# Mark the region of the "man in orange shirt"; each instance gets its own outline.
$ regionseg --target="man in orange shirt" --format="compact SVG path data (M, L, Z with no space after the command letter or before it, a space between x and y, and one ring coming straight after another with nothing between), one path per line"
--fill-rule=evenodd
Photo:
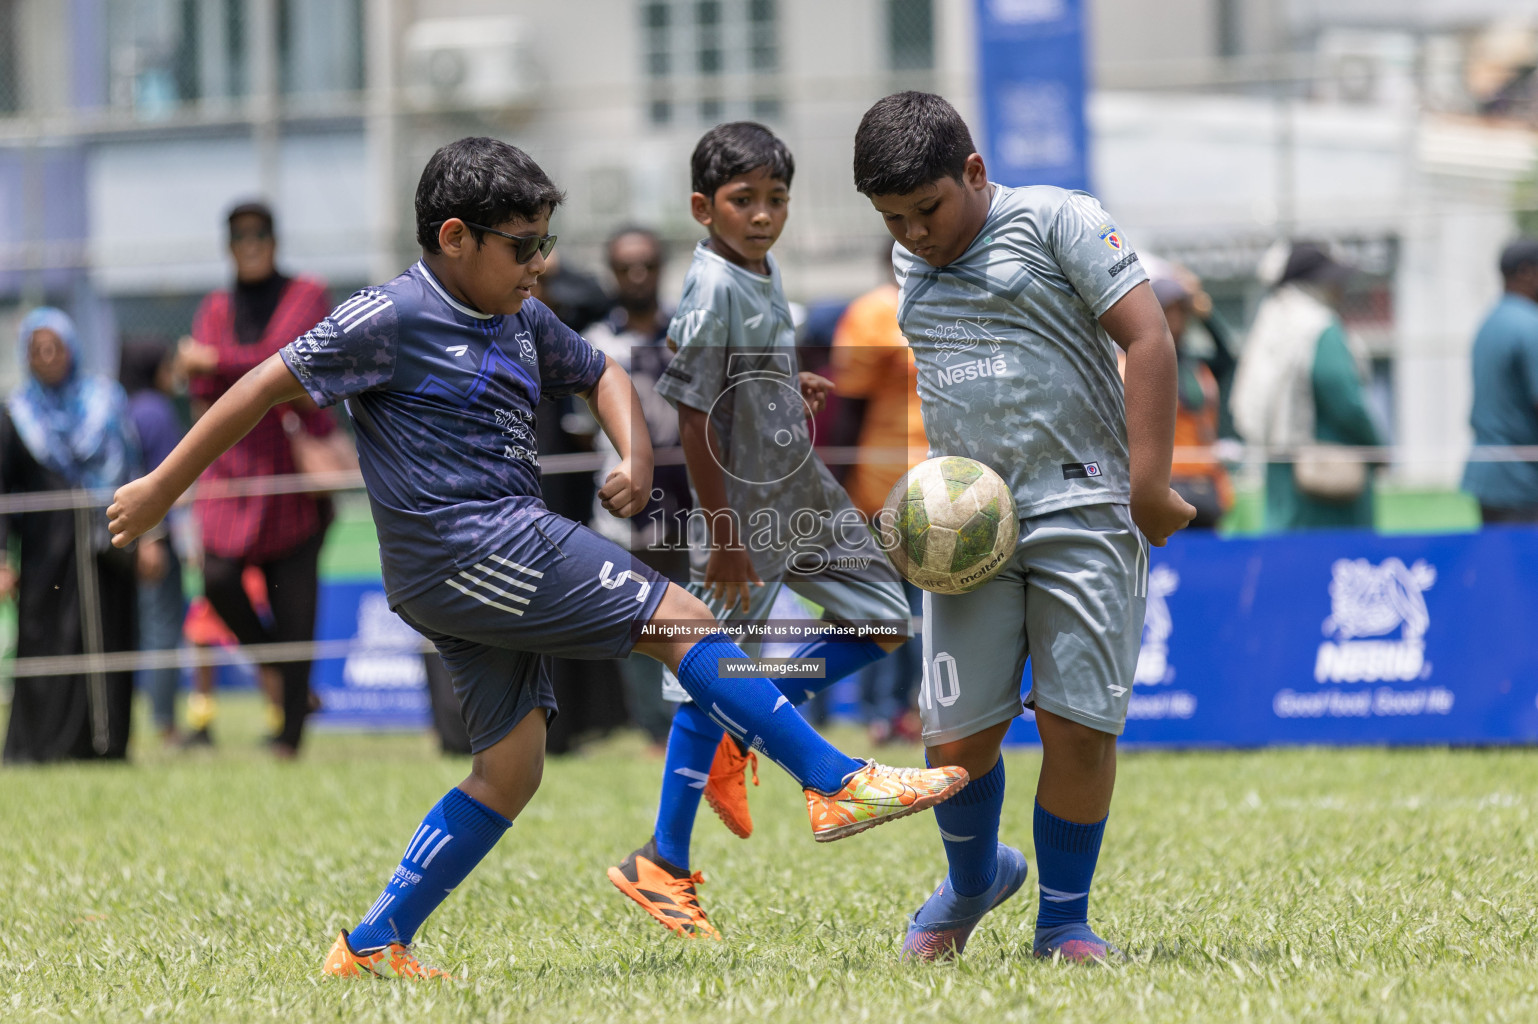
M898 323L898 287L891 280L851 302L834 333L831 366L839 408L834 433L836 446L856 445L860 454L841 477L853 503L866 517L874 517L900 476L928 455L917 390L917 365ZM894 737L917 741L919 726L909 703L913 685L921 671L921 647L912 639L887 658L861 672L861 687L872 739L878 743ZM912 615L920 613L920 590L904 581ZM890 251L883 249L880 259L890 275Z
M901 474L928 456L920 409L915 360L898 325L898 287L889 281L851 302L837 326L833 342L832 368L841 409L839 433L855 438L861 454L842 480L855 506L873 518Z

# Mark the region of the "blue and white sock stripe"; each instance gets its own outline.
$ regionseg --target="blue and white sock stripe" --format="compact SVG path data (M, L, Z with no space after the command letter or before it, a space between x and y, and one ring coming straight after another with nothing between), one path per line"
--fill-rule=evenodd
M1087 897L1089 892L1072 893L1064 892L1040 884L1039 888L1042 899L1049 902L1060 903L1070 902Z
M445 834L420 862L420 865L424 870L430 866L433 860L444 847L454 838L452 834ZM423 843L423 849L426 849L427 844Z
M689 788L703 790L707 783L709 777L707 772L703 772L687 767L681 767L674 770L675 774L690 779Z
M363 919L363 923L370 925L375 924L381 915L395 900L395 894L386 891L377 899Z

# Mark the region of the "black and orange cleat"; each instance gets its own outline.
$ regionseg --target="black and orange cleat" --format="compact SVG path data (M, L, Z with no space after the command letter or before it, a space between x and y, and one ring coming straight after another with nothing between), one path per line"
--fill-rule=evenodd
M686 937L721 940L720 934L708 920L698 901L696 886L704 883L699 872L691 874L685 869L677 867L657 855L654 838L632 853L618 866L607 869L607 877L617 888L668 929Z

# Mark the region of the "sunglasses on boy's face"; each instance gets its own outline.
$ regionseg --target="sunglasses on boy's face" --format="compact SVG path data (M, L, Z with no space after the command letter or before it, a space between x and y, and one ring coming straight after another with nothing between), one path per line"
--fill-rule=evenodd
M557 236L550 234L541 236L533 235L516 235L489 227L469 222L462 222L468 227L505 238L515 243L514 258L517 263L525 264L534 258L536 252L543 257L548 257L556 245ZM434 229L438 229L445 222L441 221L430 225Z

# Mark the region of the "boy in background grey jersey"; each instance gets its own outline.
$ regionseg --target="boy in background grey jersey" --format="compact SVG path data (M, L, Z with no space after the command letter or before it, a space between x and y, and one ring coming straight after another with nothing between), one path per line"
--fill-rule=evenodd
M1087 924L1088 898L1114 784L1116 739L1124 727L1146 603L1147 544L1161 545L1195 513L1169 486L1176 401L1176 354L1161 309L1130 245L1093 196L1045 186L1012 189L991 183L961 116L939 96L909 91L887 97L868 110L856 134L855 187L872 201L897 243L892 256L901 290L899 320L919 365L918 385L930 454L972 457L996 470L1010 484L1022 523L1017 551L1001 573L970 594L924 596L925 680L920 705L930 763L964 765L974 781L935 815L948 858L949 875L910 920L903 955L926 960L958 954L984 914L1022 887L1027 866L1020 852L997 841L1005 781L999 746L1011 720L1020 713L1019 682L1028 654L1034 668L1025 706L1034 708L1044 750L1033 824L1041 895L1033 953L1082 960L1102 959L1114 952ZM1113 345L1126 350L1125 397Z
M794 162L787 146L762 124L737 122L715 126L701 138L691 158L691 213L710 235L698 244L667 339L677 353L658 382L657 391L678 409L680 436L697 514L690 514L691 591L724 624L746 628L767 618L781 584L820 605L840 633L813 633L790 654L790 661L822 663L816 678L781 678L778 707L789 708L900 646L908 635L908 608L899 578L847 495L813 451L807 416L821 406L832 382L797 368L794 327L771 250L786 221ZM753 831L743 775L757 757L684 693L668 674L663 693L684 702L670 728L661 796L652 838L607 873L613 883L660 923L684 937L720 938L699 903L689 863L692 829L702 795L733 833L746 839ZM758 637L748 633L742 639L756 655Z

